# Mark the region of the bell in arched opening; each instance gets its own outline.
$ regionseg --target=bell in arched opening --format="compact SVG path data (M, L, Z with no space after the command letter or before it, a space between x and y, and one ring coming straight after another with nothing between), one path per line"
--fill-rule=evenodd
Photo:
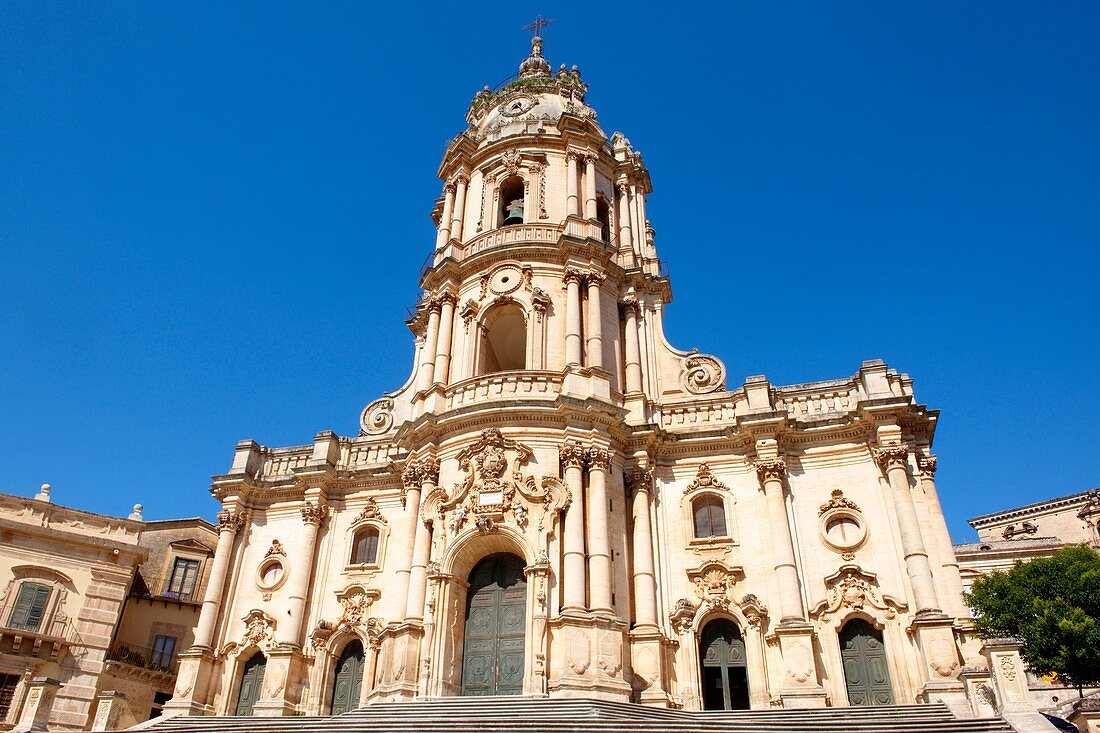
M518 176L511 176L502 182L499 190L500 212L500 226L508 226L522 224L524 220L524 180Z

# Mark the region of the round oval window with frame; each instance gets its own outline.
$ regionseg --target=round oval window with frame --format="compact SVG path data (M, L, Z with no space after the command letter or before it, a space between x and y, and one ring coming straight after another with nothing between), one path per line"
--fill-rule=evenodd
M866 541L867 535L867 528L862 518L858 513L848 510L835 510L824 514L821 518L819 530L825 543L832 548L839 551L850 551L856 549Z
M271 557L266 559L262 562L257 570L256 584L262 590L268 592L273 591L279 588L285 583L289 573L286 564L282 559L275 557Z

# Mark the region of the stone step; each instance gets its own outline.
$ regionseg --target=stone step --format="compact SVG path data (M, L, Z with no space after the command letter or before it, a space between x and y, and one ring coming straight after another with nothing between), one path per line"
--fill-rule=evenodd
M338 716L265 718L229 716L225 717L177 717L165 719L145 729L167 733L445 733L468 731L482 733L578 733L582 731L605 733L1012 733L1004 719L956 719L944 705L904 705L898 706L793 710L718 711L683 711L599 700L522 697L451 698L375 703Z

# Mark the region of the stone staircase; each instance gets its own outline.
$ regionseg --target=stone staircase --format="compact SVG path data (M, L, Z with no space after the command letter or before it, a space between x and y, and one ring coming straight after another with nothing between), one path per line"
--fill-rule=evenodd
M956 718L942 704L877 707L711 712L673 710L599 700L519 697L453 697L373 704L336 717L175 717L140 726L145 730L169 733L444 733L467 731L510 733L517 732L546 733L772 733L1012 733L1013 729L1002 718Z

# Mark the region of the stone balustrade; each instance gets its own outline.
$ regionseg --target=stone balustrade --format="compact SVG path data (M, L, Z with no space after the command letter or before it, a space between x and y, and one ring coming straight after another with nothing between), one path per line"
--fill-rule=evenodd
M556 244L562 232L562 227L558 225L540 224L523 224L493 229L482 233L472 238L455 250L461 252L460 258L465 259L482 252L503 246L519 243L543 243L549 245Z
M447 409L455 409L465 405L491 402L495 400L534 399L555 400L561 392L563 376L560 372L526 370L522 371L502 372L467 379L456 383L447 388Z

